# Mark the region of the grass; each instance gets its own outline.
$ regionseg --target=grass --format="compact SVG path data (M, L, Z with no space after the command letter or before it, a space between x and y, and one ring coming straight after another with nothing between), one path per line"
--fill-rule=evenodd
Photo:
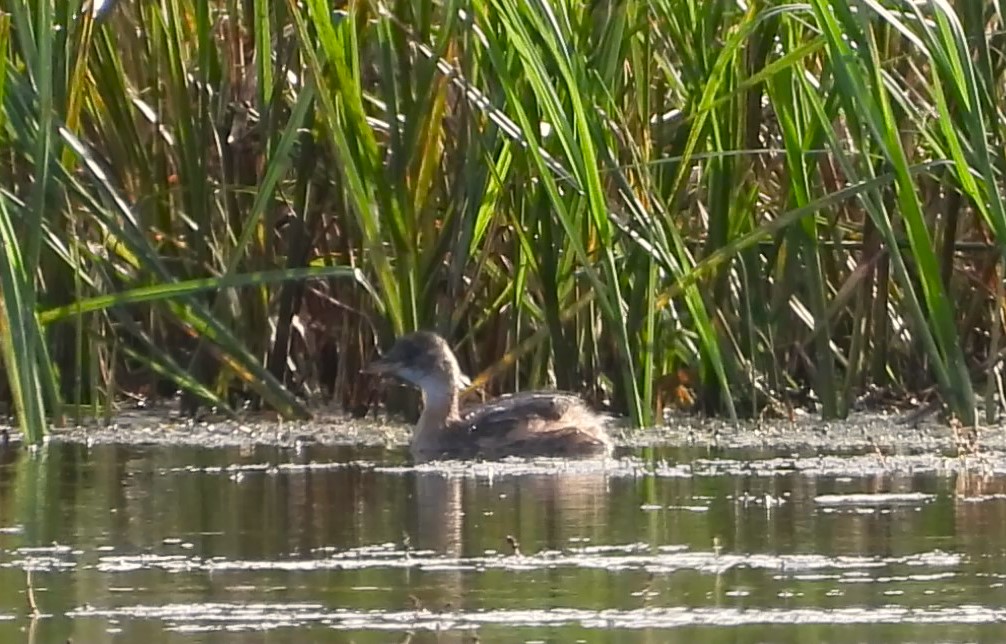
M997 5L890 2L737 3L693 0L605 3L498 0L423 2L249 2L177 0L91 5L13 0L0 15L0 239L1 351L11 409L31 441L66 411L110 414L127 397L181 394L187 410L208 404L228 413L250 399L290 417L306 416L321 390L332 390L347 410L365 409L372 387L358 373L377 345L413 328L432 328L451 338L477 385L495 391L553 385L576 390L644 425L659 422L664 408L683 405L733 417L812 404L823 417L843 417L876 387L903 397L934 387L953 415L973 424L983 390L987 421L1001 410L1002 269L1006 214L998 186L1003 169L1003 18Z

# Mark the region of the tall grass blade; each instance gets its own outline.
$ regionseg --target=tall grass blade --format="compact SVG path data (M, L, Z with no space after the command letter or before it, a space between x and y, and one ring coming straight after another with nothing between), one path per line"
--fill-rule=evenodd
M39 443L48 426L43 391L42 375L38 359L41 354L42 345L35 316L29 304L32 299L25 294L31 288L26 282L30 276L21 254L20 246L5 199L0 198L0 242L3 252L0 262L0 347L18 423L29 443Z

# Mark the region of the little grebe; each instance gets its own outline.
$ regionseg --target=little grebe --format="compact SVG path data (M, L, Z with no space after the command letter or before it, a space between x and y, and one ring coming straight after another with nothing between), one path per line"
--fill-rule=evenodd
M467 382L450 347L443 338L432 332L420 331L401 336L384 356L372 362L365 370L369 373L396 376L421 390L424 407L413 433L411 447L414 456L426 459L441 457L468 458L499 458L507 456L597 456L610 454L612 445L602 418L590 410L579 397L571 393L554 391L520 393L502 397L471 409L459 410L459 392Z

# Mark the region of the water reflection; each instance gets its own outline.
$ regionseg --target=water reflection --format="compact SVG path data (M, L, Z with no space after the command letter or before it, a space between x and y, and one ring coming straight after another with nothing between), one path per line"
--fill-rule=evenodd
M851 639L978 638L1005 617L1006 471L994 453L974 461L919 455L882 459L874 454L821 456L755 451L743 453L655 450L606 463L410 464L404 452L311 446L298 451L263 447L242 450L52 444L37 452L0 447L0 641L48 641L255 642L340 631L357 641L396 641L407 636L457 642L517 633L521 639L648 640L697 636L714 641L800 639L815 632L807 623L833 628ZM25 570L32 570L40 608L51 616L30 624L25 612Z

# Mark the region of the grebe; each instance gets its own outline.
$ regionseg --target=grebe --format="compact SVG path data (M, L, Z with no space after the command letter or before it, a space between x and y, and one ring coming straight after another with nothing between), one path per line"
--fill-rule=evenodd
M612 444L601 417L589 409L581 398L573 394L559 391L526 392L505 396L470 409L459 410L459 392L468 382L446 340L434 333L420 330L400 337L384 356L373 361L366 369L368 373L395 376L422 390L423 410L412 435L411 449L414 456L424 460L441 457L494 459L509 456L602 456L610 453Z

